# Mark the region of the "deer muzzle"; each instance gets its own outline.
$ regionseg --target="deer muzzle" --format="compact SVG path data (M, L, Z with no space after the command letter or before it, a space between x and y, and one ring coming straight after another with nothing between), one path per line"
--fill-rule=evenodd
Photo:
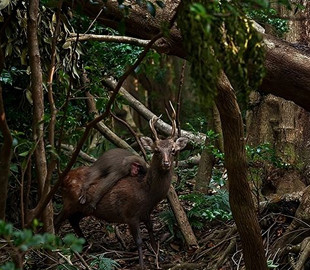
M169 170L171 167L171 162L168 158L164 158L162 162L162 168L165 170Z

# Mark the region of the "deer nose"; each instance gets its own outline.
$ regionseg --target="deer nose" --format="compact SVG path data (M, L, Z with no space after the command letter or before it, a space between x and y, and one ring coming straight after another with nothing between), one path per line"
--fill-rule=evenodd
M164 161L163 163L163 167L167 169L169 169L171 165L172 164L168 161Z

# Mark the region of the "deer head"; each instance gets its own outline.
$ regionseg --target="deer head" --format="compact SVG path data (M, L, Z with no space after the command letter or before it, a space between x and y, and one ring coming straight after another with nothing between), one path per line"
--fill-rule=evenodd
M169 171L172 167L174 159L174 157L178 151L182 150L186 145L189 140L185 137L176 138L176 120L175 122L176 115L175 111L171 103L170 104L172 111L171 117L166 109L169 118L172 123L172 129L171 134L168 138L164 139L159 139L155 127L155 123L158 121L159 117L154 116L149 122L150 128L153 134L155 141L148 137L141 137L141 141L145 149L150 151L154 153L153 160L160 162L160 166L161 170L165 171Z

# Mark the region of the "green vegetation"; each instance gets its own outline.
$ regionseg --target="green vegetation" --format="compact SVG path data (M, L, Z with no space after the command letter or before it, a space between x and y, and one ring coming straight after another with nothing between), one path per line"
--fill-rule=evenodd
M232 215L229 204L228 192L225 190L218 190L215 194L211 195L199 194L192 193L187 195L181 195L180 198L188 202L191 208L187 211L187 215L192 226L197 229L202 229L205 225L205 223L216 220L220 220L225 221L232 219Z
M3 249L7 250L6 245L9 247L10 254L12 254L16 260L15 254L19 254L19 259L18 263L30 266L34 263L36 263L32 261L31 251L38 250L42 252L50 250L51 251L57 251L57 252L67 256L71 256L75 252L82 252L82 246L85 242L85 239L80 239L76 237L72 234L68 234L62 239L55 235L47 233L42 234L34 233L33 234L33 230L27 229L19 230L13 227L13 225L0 220L0 236L2 244L3 245L0 249ZM14 263L10 261L0 266L0 270L11 269L16 269Z
M250 21L245 14L243 7L236 1L202 1L198 3L189 0L183 2L184 7L178 21L182 32L186 49L190 58L189 60L195 64L191 66L191 75L197 87L202 94L204 103L210 105L216 93L216 86L218 81L220 70L224 70L227 75L236 89L246 93L258 87L264 75L263 62L264 52L261 43L261 38L254 29ZM261 1L253 1L257 4L262 4ZM249 71L251 66L251 73Z

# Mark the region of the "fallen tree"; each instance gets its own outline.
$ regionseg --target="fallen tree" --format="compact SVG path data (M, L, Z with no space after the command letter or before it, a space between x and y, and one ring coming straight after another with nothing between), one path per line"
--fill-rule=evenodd
M266 61L265 59L266 75L260 89L264 93L270 93L283 98L294 102L298 105L309 111L310 109L310 56L307 51L303 51L292 44L266 34L261 33L266 49ZM130 4L131 8L129 14L124 18L123 14L116 0L106 2L101 0L97 0L98 4L92 4L91 1L79 0L74 2L75 6L79 6L83 12L90 17L95 18L104 6L104 9L97 18L97 21L107 26L117 29L121 19L124 19L126 26L126 35L137 38L147 40L151 39L154 35L160 32L162 24L171 18L180 3L180 0L171 0L165 1L165 8L156 10L156 18L149 14L146 9L140 6L134 1L125 1L125 3ZM186 53L182 45L182 37L180 32L175 25L171 30L169 36L161 38L153 45L158 52L177 56L182 58L186 58ZM66 3L71 5L71 0Z

